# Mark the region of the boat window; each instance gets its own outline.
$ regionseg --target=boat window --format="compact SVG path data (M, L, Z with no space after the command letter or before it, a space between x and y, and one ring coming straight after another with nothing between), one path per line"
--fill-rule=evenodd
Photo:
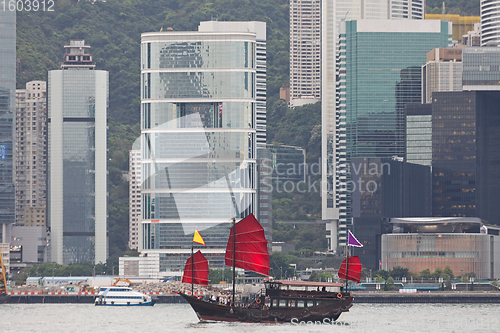
M280 299L279 302L279 307L286 307L286 300L282 299Z
M304 301L303 300L299 300L298 302L297 300L297 307L302 308L304 307Z
M272 307L277 307L278 305L278 300L277 299L273 299L272 302Z
M314 301L311 300L310 302L308 299L307 303L307 307L313 307L314 305Z
M288 303L288 307L295 307L295 300L289 300Z
M316 306L320 306L322 303L321 301L316 301Z

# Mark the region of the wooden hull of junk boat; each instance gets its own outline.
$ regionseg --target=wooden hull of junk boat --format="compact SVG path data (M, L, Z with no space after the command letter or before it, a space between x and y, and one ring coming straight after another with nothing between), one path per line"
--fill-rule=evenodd
M325 305L307 308L281 309L264 309L245 307L235 307L232 312L230 306L220 305L216 304L181 293L178 293L185 298L192 307L199 319L203 321L251 322L258 323L298 323L301 321L311 321L332 322L338 319L342 312L347 312L352 305L352 296L346 296L341 299L333 299Z

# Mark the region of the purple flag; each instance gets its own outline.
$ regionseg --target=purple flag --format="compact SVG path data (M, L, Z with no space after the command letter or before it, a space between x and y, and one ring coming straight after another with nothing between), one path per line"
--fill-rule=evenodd
M348 230L348 246L363 247L363 246L355 237L351 232L352 231Z

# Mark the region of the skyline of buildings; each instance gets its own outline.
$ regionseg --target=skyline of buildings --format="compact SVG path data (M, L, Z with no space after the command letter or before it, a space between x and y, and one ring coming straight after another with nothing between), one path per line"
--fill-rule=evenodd
M338 157L346 152L338 150L337 143L345 140L345 133L337 125L344 120L339 118L338 109L341 97L338 78L341 73L337 65L338 57L342 57L338 53L338 46L340 31L340 21L359 20L359 19L378 20L396 19L403 20L408 17L420 20L424 19L425 0L420 0L353 0L322 0L322 55L321 59L322 71L322 146L321 150L322 162L322 219L327 221L327 230L333 234L338 234L339 245L345 244L347 230L345 221L340 221L341 205L346 200L339 196L340 182L345 179L337 172ZM337 239L330 238L329 250L335 250L337 246ZM338 224L341 230L336 230Z
M50 260L59 264L66 264L82 262L105 263L108 257L107 202L107 115L109 100L109 72L102 70L96 70L92 56L89 52L90 47L82 40L71 40L69 45L65 45L64 61L60 70L48 71L48 157L48 219L51 233Z
M256 157L255 149L265 143L266 139L265 132L265 102L266 104L265 95L265 38L260 40L258 34L257 35L255 45L255 60L256 64L255 75L255 97L256 101L255 102L255 146L251 146L253 151ZM406 89L410 86L412 90L416 85L416 73L413 69L401 73L399 85L396 89ZM218 23L212 23L200 24L200 33L205 29L207 30L204 32L217 31L221 32L235 29L234 27L238 25L237 23L230 23L233 24L231 29L229 29L220 22ZM343 140L343 133L342 126L344 122L344 119L346 119L345 123L348 124L348 117L344 118L342 114L335 114L335 119L336 121L334 126L339 139L339 143L341 144ZM406 96L402 90L399 90L399 98L403 98L399 102L399 111L401 115L402 108L407 101L414 102L414 98L416 95L410 92L408 100L405 100ZM390 11L390 16L393 18L404 18L403 16L408 14L406 13L397 11L397 3L392 0L391 5L393 10ZM338 104L340 108L342 104L342 91L343 87L341 81L337 82L336 80L336 89L339 93L334 103ZM342 69L336 69L336 74L338 74L338 77L347 77ZM409 142L403 140L398 147L402 149L401 152L406 148L403 146ZM342 63L342 56L341 52L338 56L339 60L339 63ZM342 148L338 148L339 155L342 159ZM340 198L339 209L342 209L342 199L341 195ZM153 206L151 207L157 208L158 201L154 201ZM375 16L379 14L382 16L383 14L383 10L378 13L374 13ZM416 16L421 18L418 14L418 10L415 9ZM343 181L347 181L347 179L340 179L339 185ZM348 17L350 15L347 11L344 17ZM418 8L418 2L416 2L414 8ZM240 33L246 32L242 30L239 31L233 30ZM140 233L138 232L136 236L140 239ZM409 2L410 7L413 6L413 2ZM340 6L340 0L335 4ZM203 103L203 101L198 101L197 99L196 103ZM403 133L405 129L398 129ZM205 118L201 120L202 124L206 119ZM153 73L153 70L145 74ZM338 141L334 141L332 144L336 143ZM342 215L342 212L339 212L340 216ZM131 233L135 230L131 229ZM225 113L226 108L223 108ZM361 119L361 122L366 120ZM142 80L143 83L147 81ZM137 225L136 228L140 228ZM145 229L141 229L142 232ZM398 12L400 14L395 14ZM256 168L258 166L255 164ZM292 50L289 51L292 53ZM161 82L161 79L158 80ZM151 205L151 202L148 204ZM398 98L396 95L396 99ZM183 112L182 110L179 112ZM366 13L362 14L365 15ZM217 103L218 101L214 102ZM158 211L155 212L159 213Z

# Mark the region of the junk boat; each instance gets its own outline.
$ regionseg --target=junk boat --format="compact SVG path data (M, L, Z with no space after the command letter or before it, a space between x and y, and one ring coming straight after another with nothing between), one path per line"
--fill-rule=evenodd
M110 286L112 287L101 287L98 294L95 299L95 305L98 306L153 306L155 303L155 301L150 295L146 295L140 292L135 291L128 287Z
M253 322L272 323L285 323L305 321L319 321L324 322L337 320L342 313L348 311L352 304L353 299L342 283L336 283L300 281L266 280L264 288L253 302L235 304L235 267L241 268L269 276L269 256L263 228L251 213L250 215L235 224L234 219L226 249L225 262L227 266L233 266L233 290L232 301L226 305L217 304L207 300L183 293L178 293L187 300L200 320L205 321ZM208 286L208 262L202 253L199 251L188 259L184 272L183 282ZM339 273L339 277L359 282L361 274L361 265L358 257L349 257L342 263Z

